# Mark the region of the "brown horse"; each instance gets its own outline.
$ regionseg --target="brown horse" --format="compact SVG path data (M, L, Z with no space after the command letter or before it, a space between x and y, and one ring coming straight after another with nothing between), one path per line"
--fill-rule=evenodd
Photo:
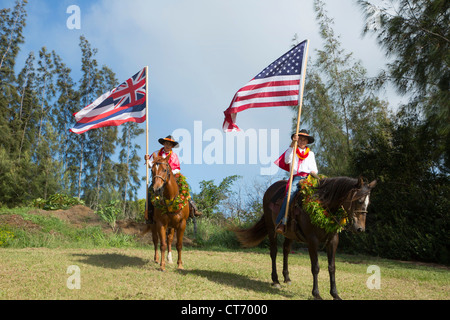
M160 251L161 255L160 268L161 271L165 271L165 252L167 249L168 239L170 244L176 230L178 261L177 259L178 269L183 269L181 256L182 252L183 237L186 226L186 222L189 216L189 205L185 205L180 211L172 212L164 211L155 206L154 217L154 226L152 229L156 231L153 235L157 234L160 241ZM178 185L170 166L168 162L168 158L156 157L154 160L152 168L152 178L153 192L160 197L162 201L173 201L179 194L179 190ZM157 259L157 254L155 251L155 259ZM173 231L169 231L172 227Z
M285 240L283 246L283 274L285 283L290 283L288 267L288 257L293 239L307 244L311 262L311 269L313 276L313 288L312 293L315 299L321 299L318 287L318 275L319 271L318 252L320 243L325 243L328 259L328 267L330 278L330 293L334 299L340 299L336 289L335 274L335 255L339 238L338 233L328 233L324 230L312 224L309 215L302 207L302 199L299 192L290 205L290 213L285 235ZM365 223L370 193L376 184L376 180L368 184L360 178L359 180L346 177L321 179L315 194L329 213L334 213L341 207L345 209L349 225L347 229L353 232L360 232L365 231ZM272 285L280 288L276 267L277 243L275 229L275 220L279 212L286 188L287 181L283 180L275 183L269 187L264 196L263 203L264 215L255 225L247 229L234 230L243 247L252 247L258 245L268 234L270 243L270 254L272 262Z

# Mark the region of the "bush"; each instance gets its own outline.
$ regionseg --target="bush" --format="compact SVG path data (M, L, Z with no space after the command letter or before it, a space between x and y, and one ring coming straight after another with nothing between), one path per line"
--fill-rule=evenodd
M235 248L239 248L240 245L234 233L226 228L226 222L212 217L202 217L200 218L196 218L196 222L197 226L195 234L194 231L194 225L193 220L188 220L188 222L185 234L188 237L194 239L195 244L202 247L209 247Z
M112 200L106 205L100 205L98 210L96 212L100 217L110 225L113 230L115 230L116 224L116 222L120 213L121 213L120 202L119 200Z
M14 239L15 236L13 232L9 230L8 229L6 226L0 226L0 247L4 247L8 246L11 240Z
M64 194L55 194L46 199L38 198L32 201L32 206L40 209L47 210L61 210L59 209L65 210L70 208L76 205L85 205L84 201L74 197Z

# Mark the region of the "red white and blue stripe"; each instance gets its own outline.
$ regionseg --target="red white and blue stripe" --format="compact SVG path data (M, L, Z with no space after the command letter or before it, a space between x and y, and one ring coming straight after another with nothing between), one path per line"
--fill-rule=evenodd
M134 122L141 123L146 120L146 67L116 88L103 94L92 103L80 111L74 114L76 122L74 127L69 131L79 134L83 133L91 129L109 126L118 126L126 122Z
M228 109L224 111L225 117L223 128L224 132L241 131L236 124L236 114L250 108L297 106L299 103L299 94L302 71L303 61L307 43L307 39L293 48L271 64L244 86L237 91Z

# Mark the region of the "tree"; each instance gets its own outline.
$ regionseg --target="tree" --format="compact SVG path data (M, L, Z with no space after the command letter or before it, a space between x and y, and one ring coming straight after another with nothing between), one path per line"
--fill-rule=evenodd
M366 26L363 33L376 35L379 44L388 57L393 57L393 61L387 64L387 70L382 72L378 80L381 84L388 83L393 83L400 93L410 96L410 112L419 111L417 115L426 119L429 126L439 134L435 145L436 151L441 154L440 169L449 173L450 157L450 110L449 106L450 96L450 61L449 57L450 47L450 2L445 0L399 0L391 1L388 6L384 1L383 6L375 6L369 1L358 0L358 2L366 17Z
M241 176L235 175L229 176L223 179L219 185L215 185L213 180L204 181L206 180L200 181L200 185L201 191L197 194L193 194L192 197L197 206L198 210L202 212L205 217L209 218L218 213L218 209L220 204L223 200L228 198L231 192L231 185Z
M140 185L140 180L138 174L138 170L141 160L137 152L141 147L137 144L133 144L133 140L144 132L144 130L139 128L138 124L132 122L122 125L122 136L119 140L119 144L122 148L119 154L119 163L116 165L117 169L117 179L119 190L122 190L123 210L124 214L126 210L127 200L132 200L133 196L136 197L136 193Z
M85 169L89 171L86 177L87 180L91 179L93 183L89 183L92 198L86 194L87 198L86 201L96 208L100 202L102 190L108 189L108 185L113 186L116 182L116 174L113 169L114 164L111 158L115 151L115 144L117 140L118 128L114 126L100 128L83 133L88 136L87 153L88 165ZM96 80L96 85L95 98L117 86L117 80L113 71L104 65L101 70L97 71ZM95 186L94 193L92 189L93 184Z
M25 0L16 0L16 4L13 11L9 15L10 9L0 9L0 78L1 82L12 83L14 78L14 72L15 60L19 51L19 45L24 42L23 29L25 27L26 15L25 7L28 2Z
M14 124L12 124L12 131L15 132L18 143L18 158L20 162L23 150L31 152L31 147L34 143L35 134L34 133L34 124L36 124L37 115L34 111L38 109L36 91L36 77L34 65L35 57L34 52L30 52L25 64L25 66L19 74L17 81L18 85L17 89L19 97L19 105L15 115Z
M255 179L248 183L239 183L236 191L231 191L227 199L222 200L221 207L228 217L230 217L238 223L247 222L245 223L255 222L260 219L264 212L263 209L263 198L266 191L273 182L272 179L268 179L265 177L262 179Z
M54 112L52 116L55 128L58 133L58 144L61 146L59 152L59 160L61 164L61 190L65 193L70 194L74 194L70 187L72 183L70 183L72 175L68 163L69 154L71 153L71 141L73 137L70 133L70 125L73 120L73 113L77 112L77 109L79 105L79 96L75 88L75 84L70 75L71 69L65 65L60 57L53 51L53 59L55 67L56 79L56 84L55 88L57 96L56 104L54 108L53 107Z
M55 96L55 92L53 80L54 70L54 66L51 53L47 52L46 46L39 51L39 56L37 72L37 86L36 90L38 94L39 106L40 104L38 130L37 141L35 147L37 151L40 147L41 142L43 136L48 135L44 128L49 128L47 122L51 121L52 109L52 101Z
M92 49L91 45L84 36L80 36L80 46L82 53L82 62L81 67L82 73L82 77L80 81L79 92L78 94L80 103L79 110L90 104L93 100L98 79L99 72L97 68L98 64L94 57L98 49ZM89 144L88 134L82 134L80 135L73 135L72 146L72 154L69 159L70 165L70 170L77 170L77 175L76 187L78 198L81 198L84 187L94 181L87 181L86 176L88 172L87 168L91 168L95 166L90 162L88 150Z
M343 234L342 241L343 247L355 251L388 258L445 263L450 263L450 252L448 248L448 233L450 217L450 182L446 175L436 169L439 159L435 154L434 149L430 147L430 142L436 139L437 133L429 128L424 121L419 119L418 114L401 110L395 117L391 125L383 131L375 132L369 139L370 147L363 148L354 153L354 170L369 179L377 178L379 182L371 195L371 204L367 220L367 232L362 237Z
M9 9L1 9L0 12L0 129L2 133L0 136L0 147L5 148L7 154L17 148L17 144L10 126L10 122L14 117L14 111L16 107L17 95L17 91L14 85L15 81L15 75L14 70L16 62L16 58L19 52L20 44L24 42L23 31L25 24L26 13L25 9L26 1L22 1L16 0L15 6L13 10Z
M374 130L387 120L387 104L376 97L375 90L364 84L367 76L367 72L360 62L353 59L351 54L346 53L341 47L340 38L333 33L333 19L328 17L323 0L314 0L314 6L321 36L324 41L324 48L317 51L317 59L307 71L304 98L304 107L302 111L302 127L309 126L311 132L316 138L314 149L320 171L327 175L340 175L347 174L350 169L350 156L353 151L365 145L371 130Z

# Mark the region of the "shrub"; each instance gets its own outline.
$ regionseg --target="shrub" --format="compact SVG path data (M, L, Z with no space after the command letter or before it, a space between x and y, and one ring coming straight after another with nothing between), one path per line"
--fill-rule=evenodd
M48 199L44 199L38 198L32 201L32 206L40 209L47 210L58 210L60 209L65 210L70 208L76 205L85 205L84 201L74 197L64 194L53 194Z
M113 230L115 230L116 224L116 222L120 213L121 213L120 202L119 200L112 200L106 205L100 205L96 213L97 214L105 221L110 225Z
M8 246L11 240L14 239L15 236L13 232L8 230L6 226L0 226L0 247L4 247Z

